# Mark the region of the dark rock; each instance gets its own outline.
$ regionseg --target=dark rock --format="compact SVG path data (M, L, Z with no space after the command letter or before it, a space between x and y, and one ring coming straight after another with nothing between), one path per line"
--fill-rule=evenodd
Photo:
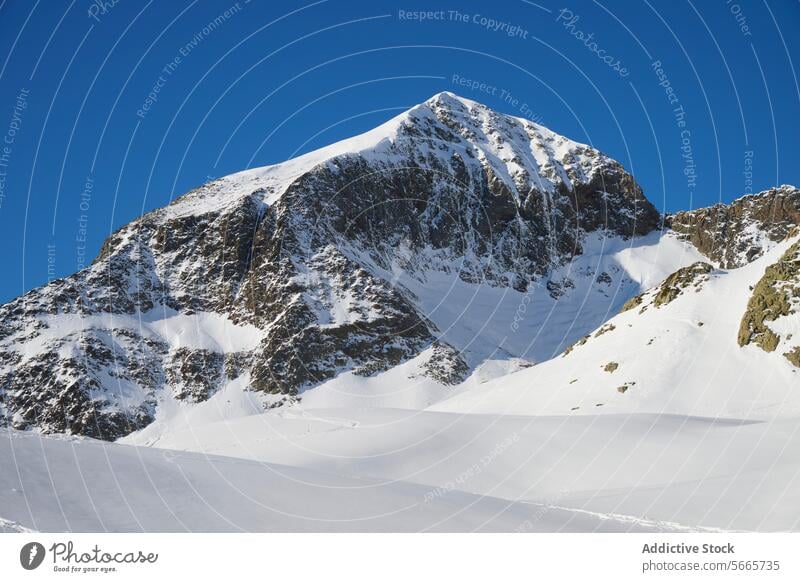
M774 243L784 240L800 223L800 190L791 186L781 186L758 194L745 196L729 204L718 204L707 208L677 213L666 217L666 225L690 242L701 252L724 268L735 268L751 262L762 255L765 249L762 238Z

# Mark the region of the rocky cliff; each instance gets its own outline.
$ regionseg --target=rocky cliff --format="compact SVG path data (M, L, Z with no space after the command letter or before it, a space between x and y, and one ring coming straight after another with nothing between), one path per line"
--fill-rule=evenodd
M701 252L724 268L736 268L753 261L777 243L785 239L800 222L800 189L785 185L759 193L742 197L730 204L719 204L706 208L682 212L667 216L666 224L695 246Z

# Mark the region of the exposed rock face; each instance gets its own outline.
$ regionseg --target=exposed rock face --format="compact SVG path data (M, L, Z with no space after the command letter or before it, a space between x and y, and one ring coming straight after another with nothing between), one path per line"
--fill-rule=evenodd
M248 171L211 182L121 228L105 242L95 262L86 270L38 289L0 307L0 422L17 427L114 439L151 423L161 397L197 403L210 397L230 379L245 376L252 389L272 396L267 405L302 396L303 390L347 370L367 376L427 352L431 353L422 372L444 385L459 383L470 370L458 350L438 339L438 332L416 305L414 295L396 281L398 271L422 281L432 271L448 273L465 281L523 290L580 252L583 234L601 229L625 237L646 234L658 226L661 218L624 167L594 149L565 139L534 123L496 113L483 106L445 92L371 132L276 166Z
M698 291L702 288L703 282L708 279L708 275L713 272L713 266L707 263L702 262L698 262L686 267L682 268L669 276L659 285L658 289L653 297L653 306L660 307L673 301L688 289L692 289Z
M214 393L222 380L224 355L204 349L177 348L171 355L170 361L167 363L166 378L167 385L171 387L175 398L195 402L207 400L210 395Z
M423 367L425 374L444 385L455 385L463 381L469 371L468 367L459 354L457 350L446 344L440 342L436 342L433 347L433 354L427 361Z
M768 267L764 275L754 288L741 322L737 341L741 347L754 342L766 352L774 352L783 342L783 347L788 350L784 355L797 366L798 342L790 336L783 337L772 327L778 322L787 318L797 318L800 311L800 242L791 245L778 262Z
M640 312L644 312L651 306L659 308L670 303L689 290L699 292L714 270L711 264L703 262L696 262L669 275L663 282L644 293L633 297L624 304L621 310L623 312L638 308Z
M753 195L745 196L728 205L718 204L708 208L678 213L666 217L666 224L689 241L701 252L724 268L736 268L752 261L759 257L772 245L785 239L800 222L800 190L792 186L782 186Z

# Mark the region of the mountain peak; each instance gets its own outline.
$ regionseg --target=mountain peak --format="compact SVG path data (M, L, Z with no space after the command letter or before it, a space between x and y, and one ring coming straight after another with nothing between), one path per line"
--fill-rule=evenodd
M15 427L74 433L113 439L147 425L165 400L200 403L235 382L260 396L268 406L294 401L309 389L344 374L370 376L408 363L410 374L429 383L431 394L443 394L444 386L460 383L471 371L498 352L525 359L528 340L513 348L491 337L477 347L468 331L452 333L453 325L425 296L445 297L455 285L467 297L481 289L523 293L542 284L547 290L543 310L575 286L566 275L554 275L581 253L588 236L626 239L653 231L661 219L624 167L599 151L522 120L445 92L365 133L272 166L248 170L213 181L123 227L107 239L91 267L36 290L0 309L0 418ZM505 312L509 322L518 307L514 301ZM588 332L577 324L569 333Z
M433 95L422 104L429 105L437 105L453 107L467 107L478 106L489 109L486 105L460 96L450 91L443 91Z
M369 131L340 141L278 164L246 170L217 180L177 200L164 214L170 216L193 214L228 206L255 191L262 192L262 202L274 204L293 181L316 167L336 168L342 159L357 157L370 164L392 164L400 158L411 160L423 167L449 165L452 155L458 156L468 165L478 164L483 167L521 203L532 191L554 193L561 187L572 192L579 184L586 184L615 167L614 173L624 173L622 166L596 149L563 136L528 120L497 112L480 103L444 90Z

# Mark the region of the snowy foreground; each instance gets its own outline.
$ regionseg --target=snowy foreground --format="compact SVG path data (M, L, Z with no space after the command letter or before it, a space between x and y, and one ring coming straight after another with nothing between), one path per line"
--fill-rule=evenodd
M3 528L12 531L371 531L593 531L796 530L799 502L800 437L796 418L764 423L649 414L558 417L474 415L387 409L369 411L318 410L311 414L266 414L209 424L200 433L189 430L169 435L156 445L206 450L209 454L9 432L0 441L0 486Z

